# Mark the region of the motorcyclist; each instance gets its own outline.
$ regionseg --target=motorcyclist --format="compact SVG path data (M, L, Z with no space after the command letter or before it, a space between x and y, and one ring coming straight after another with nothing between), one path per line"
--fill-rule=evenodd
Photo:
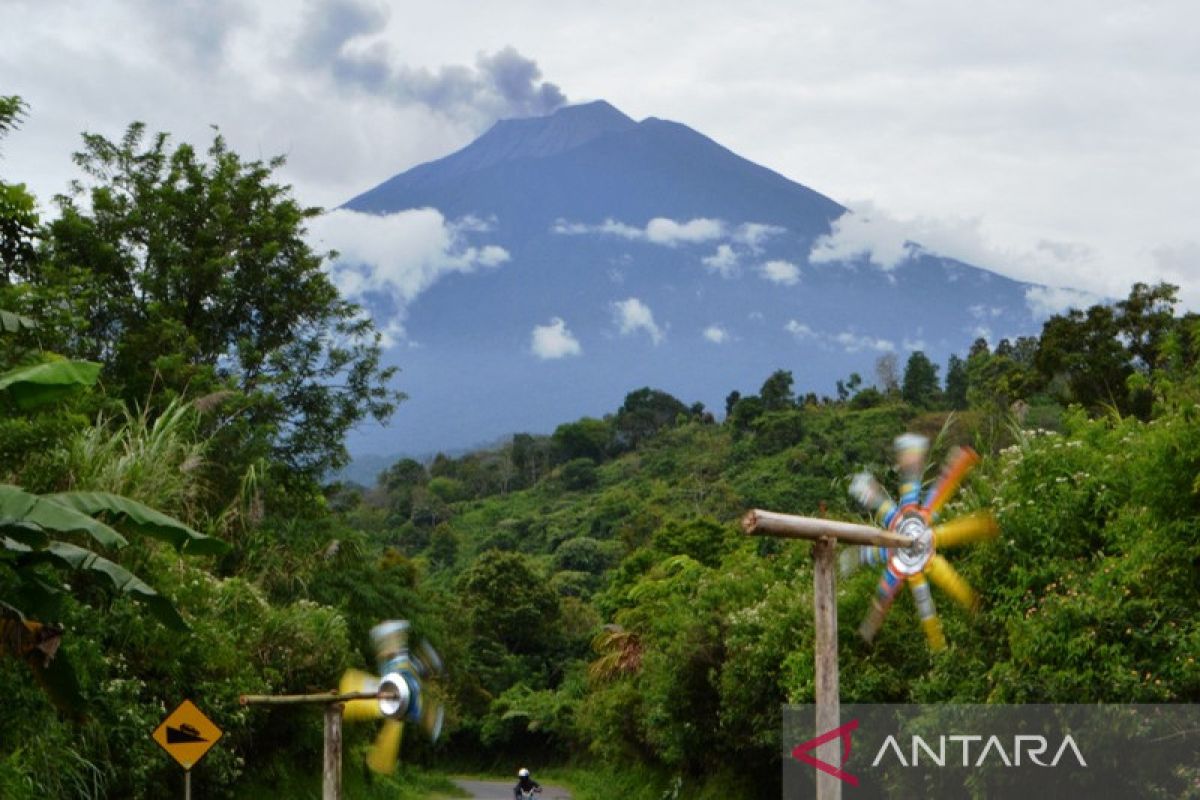
M539 783L532 779L530 772L527 768L521 768L518 772L518 781L514 789L514 799L519 800L522 792L542 791Z

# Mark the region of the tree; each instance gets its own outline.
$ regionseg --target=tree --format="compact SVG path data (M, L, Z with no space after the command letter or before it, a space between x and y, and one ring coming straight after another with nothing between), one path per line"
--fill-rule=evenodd
M760 390L759 395L766 411L777 411L793 407L795 403L793 392L793 384L794 380L791 372L781 369L774 372L766 379Z
M35 242L39 221L33 196L28 192L23 184L11 184L0 179L0 263L6 283L11 283L13 276L25 272L35 257ZM0 139L19 124L25 109L25 103L18 96L0 96Z
M885 353L878 358L875 364L875 368L879 389L886 394L893 395L899 392L900 388L897 356L893 353Z
M904 400L914 406L925 408L931 407L937 403L940 390L937 373L938 367L930 361L923 351L917 350L910 355L905 368L901 393Z
M725 415L727 419L732 414L733 409L741 398L740 392L736 390L732 390L727 396L725 400Z
M579 458L589 458L598 463L604 460L612 437L612 429L607 421L586 417L575 422L559 425L552 437L558 461L568 461Z
M964 410L967 406L967 382L966 363L957 354L951 354L948 361L945 385L945 399L950 408L954 410Z
M1175 326L1174 309L1178 301L1178 287L1164 282L1152 287L1140 282L1134 284L1127 298L1117 303L1117 325L1126 340L1126 347L1138 368L1145 371L1153 370L1161 365L1163 357L1163 346L1170 332Z
M544 650L557 637L557 624L560 612L558 599L542 575L533 568L525 556L511 552L492 550L480 554L472 565L459 579L458 588L470 626L477 638L491 640L513 653L528 654Z
M1126 380L1133 371L1130 356L1119 339L1120 330L1113 307L1095 304L1085 312L1074 309L1063 315L1055 315L1044 323L1040 346L1036 358L1037 370L1047 383L1057 378L1065 383L1068 395L1065 399L1091 408L1108 403L1122 410L1126 410Z
M24 267L20 278L27 281L42 312L68 332L61 344L69 354L105 363L105 387L129 402L230 388L242 395L240 412L224 430L228 451L264 450L293 475L313 479L348 461L343 436L366 416L384 422L403 395L387 387L395 369L381 367L380 335L359 307L341 298L322 267L327 254L315 252L304 242L305 224L320 211L300 206L273 176L284 160L243 162L218 133L203 157L187 143L172 147L166 133L147 138L143 124L134 123L119 142L88 133L75 160L87 177L72 184L70 195L56 198L62 215L50 225L45 258Z
M676 398L666 392L644 387L626 395L625 399L614 420L614 427L621 442L634 449L643 441L665 428L673 426L679 416L688 414L688 407Z

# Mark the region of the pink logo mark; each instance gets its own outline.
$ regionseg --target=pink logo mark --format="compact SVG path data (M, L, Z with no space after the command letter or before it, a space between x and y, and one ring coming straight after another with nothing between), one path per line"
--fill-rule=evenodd
M858 778L844 771L840 765L835 766L819 759L809 752L826 743L839 738L843 741L843 751L841 763L845 764L851 754L851 733L858 728L859 723L856 719L848 722L815 738L797 745L792 752L792 757L831 775L848 784L855 787L859 786Z

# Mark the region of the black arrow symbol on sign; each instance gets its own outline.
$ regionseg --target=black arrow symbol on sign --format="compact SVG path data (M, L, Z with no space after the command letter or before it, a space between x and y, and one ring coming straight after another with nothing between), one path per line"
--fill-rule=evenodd
M202 737L196 728L188 724L184 723L177 728L167 727L166 740L168 744L197 743L208 741Z

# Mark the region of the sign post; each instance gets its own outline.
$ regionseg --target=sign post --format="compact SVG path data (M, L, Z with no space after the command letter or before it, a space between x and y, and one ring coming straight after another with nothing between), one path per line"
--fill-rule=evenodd
M191 800L191 770L224 734L192 701L186 699L152 732L152 738L185 770L185 800Z

